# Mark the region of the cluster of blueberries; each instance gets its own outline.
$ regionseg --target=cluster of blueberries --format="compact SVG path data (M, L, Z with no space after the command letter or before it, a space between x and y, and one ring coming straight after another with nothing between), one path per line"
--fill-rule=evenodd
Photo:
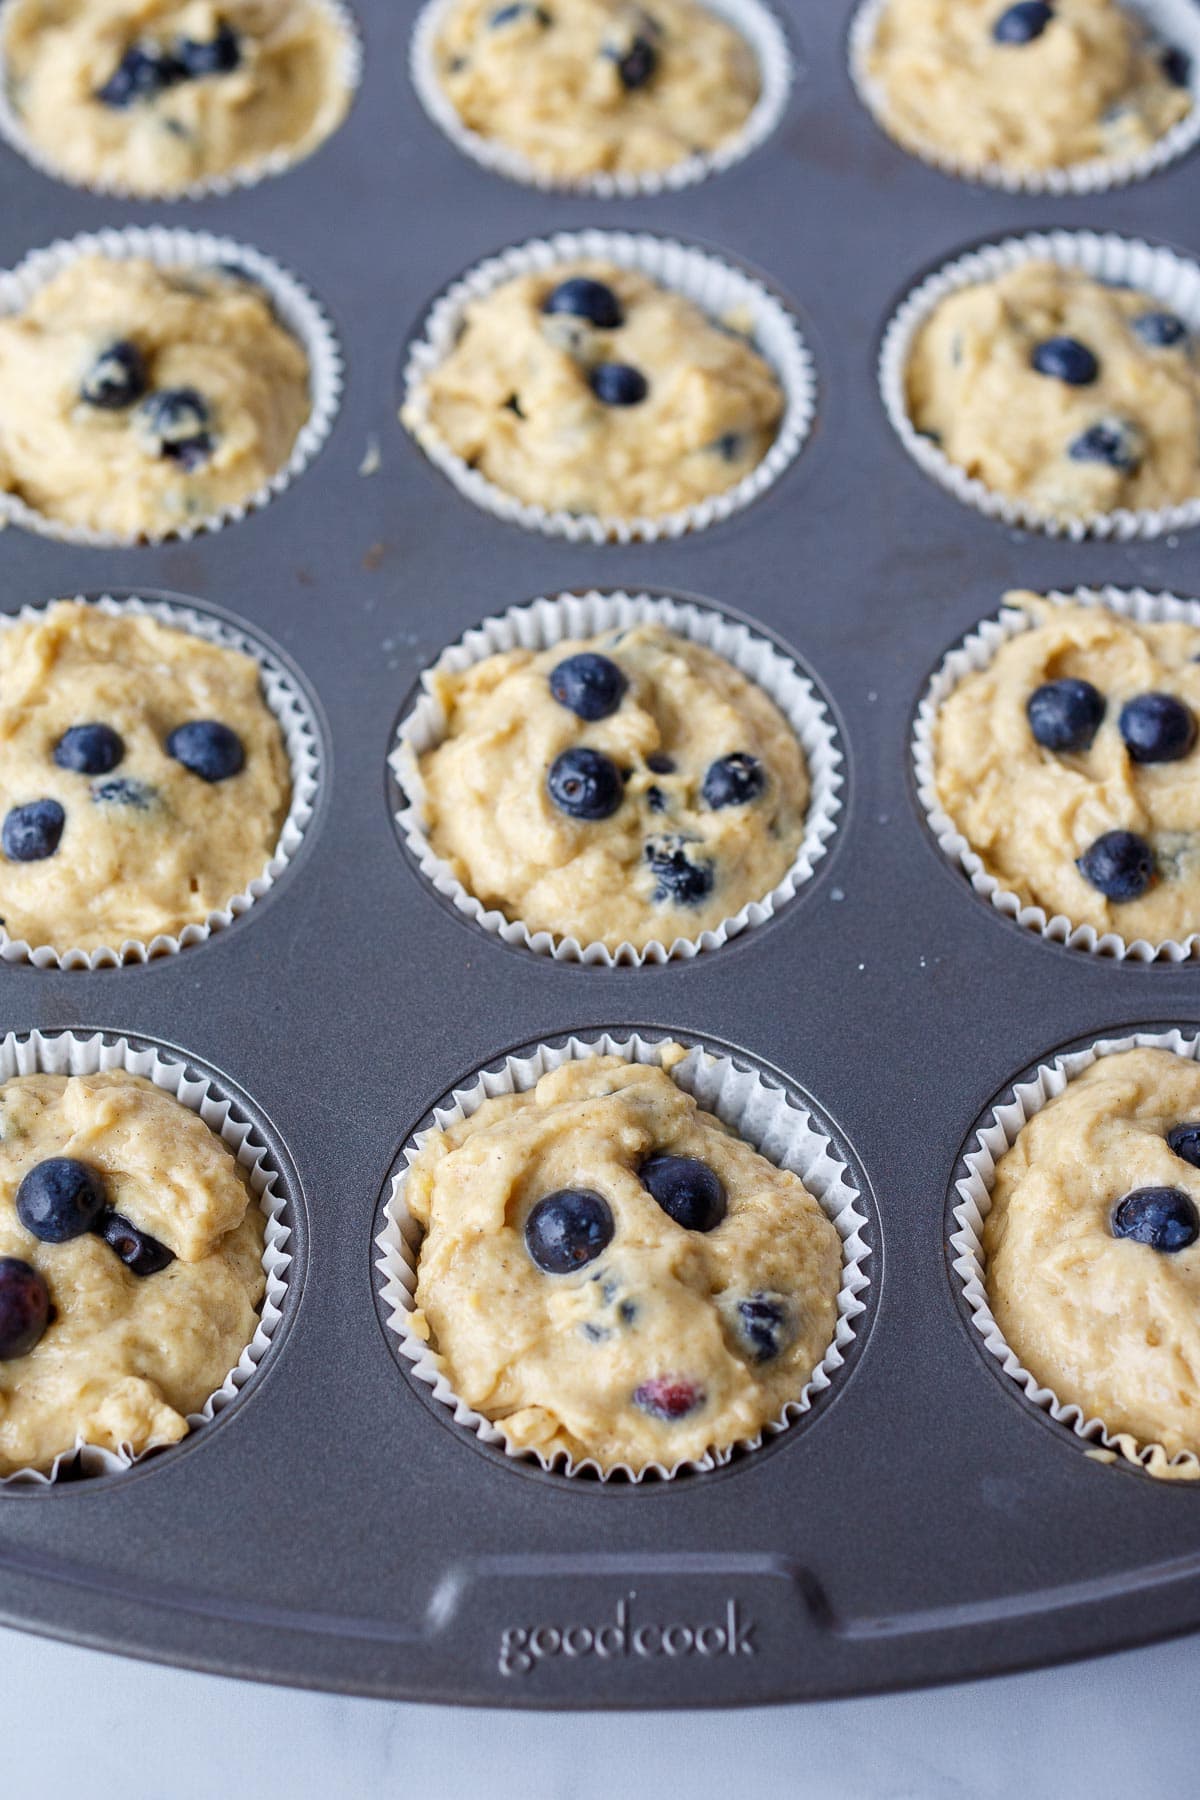
M579 276L569 278L558 284L543 301L542 311L545 316L580 319L599 330L617 330L624 324L624 313L618 297L608 285L592 278ZM619 407L640 404L649 393L649 384L644 374L633 365L610 361L601 361L591 365L587 372L587 380L593 394L602 404Z
M562 751L551 764L546 786L553 804L568 817L595 823L613 815L622 804L626 775L608 755L583 745ZM594 652L580 652L561 661L551 672L548 685L555 700L582 720L592 723L610 716L619 707L628 685L624 672L611 659ZM644 853L656 881L654 900L696 905L712 891L714 873L712 862L692 862L684 845L695 840L664 834L647 840ZM761 762L748 753L738 752L717 759L707 768L702 785L702 799L711 810L750 804L763 793L767 780ZM676 768L671 758L656 752L646 759L652 773L668 775ZM667 799L656 784L646 791L651 811L666 811Z
M629 93L647 86L659 67L659 53L653 40L661 35L661 28L652 15L642 10L640 14L642 30L621 42L606 43L600 52L605 59L614 63L623 88ZM552 14L545 8L528 0L510 0L491 13L488 23L491 30L500 30L528 18L542 30L551 28L554 22Z
M214 37L206 42L181 37L170 47L152 42L135 42L126 49L115 71L95 93L95 98L110 108L123 110L137 102L155 100L163 91L187 81L229 73L237 69L241 61L241 48L237 36L227 23L221 22Z
M1186 1190L1169 1187L1148 1187L1132 1191L1117 1203L1111 1215L1111 1231L1116 1238L1133 1240L1165 1254L1175 1254L1191 1246L1200 1236L1200 1211ZM1168 1130L1166 1142L1173 1153L1194 1167L1200 1167L1200 1122L1186 1122Z
M151 1235L140 1230L110 1206L102 1175L94 1167L72 1158L58 1157L39 1162L25 1174L16 1192L16 1210L21 1223L40 1243L61 1244L90 1232L99 1235L133 1274L142 1278L162 1271L174 1260L174 1253ZM0 1361L27 1355L40 1341L53 1315L48 1288L41 1274L20 1257L0 1257Z
M149 375L141 349L130 340L118 340L104 347L85 374L79 391L84 404L106 412L125 411L137 405L133 424L140 443L149 455L179 464L186 473L194 471L211 457L214 445L209 404L195 388L184 386L149 391Z
M1074 461L1100 463L1126 474L1134 474L1141 463L1144 447L1143 434L1134 422L1107 415L1088 427L1068 444L1067 454ZM1065 335L1042 340L1033 349L1030 360L1032 368L1039 374L1074 387L1085 387L1097 382L1101 364L1093 351L1079 340ZM1187 345L1189 332L1183 320L1170 311L1150 310L1131 319L1132 329L1143 344L1152 349L1169 349Z
M1054 20L1056 7L1047 0L1018 0L1017 4L1010 5L995 21L992 28L992 37L997 44L1008 46L1023 46L1037 40ZM1169 80L1179 86L1188 86L1192 66L1185 53L1172 45L1162 50L1160 59L1162 69Z
M1041 746L1055 753L1081 753L1090 748L1107 709L1104 697L1090 682L1075 678L1062 678L1040 685L1028 699L1026 710L1033 736ZM1173 695L1154 691L1131 698L1121 709L1117 725L1130 758L1139 765L1179 761L1193 750L1197 734L1196 719L1187 705ZM1155 875L1155 855L1147 841L1135 832L1115 830L1099 836L1075 864L1084 877L1107 898L1116 903L1132 901L1145 892Z
M245 764L244 748L238 734L220 721L194 720L175 728L166 739L167 753L201 779L213 784L238 774ZM65 809L56 799L42 798L12 808L6 815L0 833L0 844L9 861L28 862L43 860L56 854L66 821ZM88 776L107 776L120 764L126 749L119 732L101 722L70 727L54 745L53 758L58 767ZM93 783L89 791L92 802L148 811L155 797L154 790L138 780L120 777Z

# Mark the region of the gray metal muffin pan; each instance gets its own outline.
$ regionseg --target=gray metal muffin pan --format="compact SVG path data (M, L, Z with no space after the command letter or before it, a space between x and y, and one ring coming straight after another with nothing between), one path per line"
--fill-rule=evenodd
M248 915L204 946L150 966L81 974L1 967L4 1030L99 1026L176 1044L237 1084L294 1161L295 1263L284 1330L244 1394L207 1430L125 1475L0 1494L0 1619L81 1642L231 1674L388 1696L530 1706L694 1706L829 1696L974 1676L1132 1644L1200 1626L1200 1492L1090 1460L1078 1441L1033 1410L983 1353L959 1305L945 1250L945 1206L963 1141L984 1106L1030 1064L1067 1041L1141 1023L1200 1023L1200 968L1120 965L1050 946L998 917L941 857L921 820L909 778L910 718L932 666L1011 586L1135 585L1200 593L1200 539L1079 546L1008 532L958 504L913 467L885 422L873 374L880 329L918 275L971 242L1047 224L1101 226L1197 249L1193 161L1113 195L1057 202L1007 196L941 177L891 145L858 106L844 66L849 0L787 7L802 71L785 124L766 148L726 174L675 197L610 203L547 195L491 177L461 157L419 111L404 70L412 7L363 0L366 82L346 126L309 164L252 190L182 208L121 206L51 182L3 151L0 264L80 228L153 219L204 226L255 244L301 274L329 308L347 355L347 394L331 439L311 468L262 514L189 544L123 551L76 550L12 530L0 538L4 608L76 591L167 591L226 609L284 648L313 689L327 747L324 789L296 866ZM870 1305L853 1359L821 1406L773 1444L719 1472L633 1488L557 1478L488 1452L402 1375L376 1311L372 1246L379 1196L400 1144L443 1092L514 1044L630 1022L734 1046L810 1093L866 1170L875 1238ZM385 760L393 725L422 667L480 616L537 594L593 585L682 591L747 614L796 650L832 700L849 762L843 822L813 881L772 923L691 964L639 970L563 966L500 946L437 901L400 850L389 815ZM670 545L576 548L497 523L467 504L404 436L393 405L402 350L431 296L486 252L580 222L635 227L697 240L762 270L793 299L819 365L820 417L807 450L763 500L721 527ZM358 472L372 436L383 466Z

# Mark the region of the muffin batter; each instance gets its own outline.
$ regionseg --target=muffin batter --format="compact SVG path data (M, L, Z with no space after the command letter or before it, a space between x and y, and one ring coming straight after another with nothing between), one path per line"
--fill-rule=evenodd
M60 174L79 183L118 186L144 196L173 196L200 180L253 169L268 158L306 156L337 128L348 108L345 31L318 0L97 0L9 0L4 16L3 49L9 102L30 139Z
M308 360L299 342L277 322L267 294L237 273L161 268L146 260L87 255L70 263L35 294L25 311L0 319L0 486L63 524L130 536L166 534L248 500L284 465L310 410Z
M262 872L274 852L290 801L289 764L279 724L261 697L258 666L251 657L134 614L108 615L89 605L62 602L39 617L0 631L0 819L47 798L59 804L66 819L53 852L23 861L0 852L0 917L10 937L38 946L92 949L174 932L224 906ZM236 772L213 781L196 772L167 748L174 732L189 721L213 721L235 732L245 760ZM120 755L92 756L88 769L61 765L90 760L70 753L80 727L98 726L115 733Z
M997 1165L993 1201L984 1232L987 1288L996 1323L1023 1364L1065 1404L1075 1403L1114 1433L1130 1433L1140 1446L1160 1445L1168 1458L1185 1449L1200 1453L1200 1243L1171 1252L1114 1233L1115 1212L1124 1197L1148 1188L1176 1190L1200 1202L1200 1169L1170 1148L1167 1132L1200 1118L1200 1068L1192 1060L1164 1050L1140 1048L1099 1058L1029 1121ZM1160 1462L1150 1472L1170 1473Z
M532 928L609 947L697 937L773 890L790 867L803 836L810 789L803 752L786 720L766 694L719 655L653 625L535 651L520 649L492 656L457 674L438 674L435 688L446 718L445 739L420 759L426 825L433 846L475 898ZM571 789L570 772L582 752L582 777L609 783L596 800L612 807L605 817ZM594 684L570 682L570 671L597 666Z
M1200 495L1200 374L1187 324L1146 293L1104 285L1079 271L1036 261L954 293L940 303L916 338L907 373L907 403L915 427L938 443L949 460L988 487L1049 517L1086 519L1121 508L1138 509L1176 505Z
M437 74L443 88L467 128L520 154L539 172L564 181L606 172L639 175L665 170L694 154L716 150L743 127L759 97L760 83L755 55L737 31L693 0L653 0L650 9L621 0L550 0L498 6L495 0L456 0L435 44Z
M470 1117L430 1136L414 1163L406 1186L409 1209L426 1230L420 1253L413 1329L431 1342L454 1392L497 1424L513 1445L640 1470L653 1461L669 1467L752 1436L800 1394L834 1335L841 1255L837 1232L798 1177L775 1167L678 1088L663 1070L607 1055L567 1063L526 1092L489 1099ZM548 1273L534 1260L527 1231L535 1207L564 1190L586 1189L609 1215L610 1239L566 1273ZM648 1158L662 1154L696 1160L723 1190L727 1209L717 1223L681 1224L647 1190Z
M783 410L783 394L770 367L742 336L710 319L695 304L634 271L596 262L516 277L466 307L463 334L402 415L415 436L440 442L506 492L542 508L614 518L659 517L685 508L738 483L762 460L774 439Z
M28 1354L0 1360L0 1475L25 1467L44 1469L79 1440L113 1451L123 1445L136 1454L185 1436L188 1413L198 1411L224 1380L255 1333L265 1286L262 1264L264 1221L232 1154L196 1113L145 1079L114 1071L78 1077L35 1075L14 1078L0 1087L0 1257L20 1258L43 1278L53 1310L44 1334ZM99 1174L110 1209L174 1255L154 1272L137 1275L96 1227L64 1242L40 1241L17 1214L17 1188L34 1167L59 1156L73 1158Z
M949 157L968 171L991 165L1028 174L1100 159L1124 160L1148 149L1192 109L1187 59L1150 39L1142 25L1113 0L1054 0L1053 6L1011 6L1008 0L887 0L867 60L867 73L880 89L886 127L909 149Z

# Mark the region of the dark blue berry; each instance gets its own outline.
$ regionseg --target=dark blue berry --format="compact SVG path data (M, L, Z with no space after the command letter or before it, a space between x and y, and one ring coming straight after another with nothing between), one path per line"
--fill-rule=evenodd
M651 812L660 813L667 809L667 799L661 788L656 785L651 785L646 790L646 799Z
M1149 886L1155 874L1155 857L1150 845L1136 833L1115 829L1097 838L1085 853L1076 860L1076 866L1087 881L1113 903L1131 902L1141 896Z
M600 1256L612 1240L615 1228L612 1213L606 1201L593 1191L582 1189L563 1189L546 1196L535 1205L527 1218L524 1235L528 1253L540 1269L551 1274L566 1274L583 1267Z
M1111 1222L1112 1235L1121 1239L1130 1239L1164 1253L1176 1253L1189 1247L1200 1235L1200 1213L1190 1196L1181 1189L1165 1187L1148 1187L1135 1190L1123 1198L1114 1209Z
M69 728L54 745L53 759L59 767L86 775L106 774L119 765L125 753L125 745L119 734L111 727L102 723L89 723Z
M173 1251L149 1234L140 1230L122 1215L114 1211L107 1211L96 1226L98 1233L133 1274L143 1277L155 1274L166 1268L175 1259Z
M1186 339L1188 334L1184 321L1175 314L1168 311L1155 310L1139 315L1132 320L1132 326L1135 333L1147 346L1155 348L1167 348L1175 346Z
M210 783L216 783L236 775L244 767L245 757L241 738L229 727L215 720L195 720L179 726L167 737L166 747L168 754L193 773Z
M714 877L713 865L709 862L693 863L689 858L679 838L650 839L645 846L645 856L656 882L652 900L658 903L670 901L684 905L697 905L712 891Z
M80 391L82 399L89 405L105 410L122 410L134 404L146 391L148 380L144 357L136 344L129 340L118 340L109 345L98 354L82 381Z
M638 1171L641 1182L662 1210L684 1229L707 1233L720 1224L726 1214L727 1200L723 1184L712 1169L696 1159L658 1152L646 1160Z
M702 785L702 793L706 804L714 810L749 804L763 793L766 783L765 773L760 762L748 753L737 752L718 759L709 766Z
M49 1322L50 1300L44 1279L30 1264L16 1257L0 1256L0 1361L11 1360L29 1354L41 1339Z
M1171 46L1162 54L1161 66L1168 80L1173 84L1180 87L1188 87L1191 81L1192 65L1191 58L1180 48Z
M637 91L653 78L658 66L658 53L654 45L645 37L639 35L634 37L626 49L611 49L605 52L616 64L619 77L626 91Z
M1142 437L1137 428L1120 419L1106 419L1097 422L1073 439L1068 446L1068 456L1074 461L1099 463L1127 474L1135 473L1142 461Z
M150 453L179 463L187 473L198 467L212 455L214 438L209 430L210 410L206 401L193 387L159 389L144 400L138 410L137 425L143 442Z
M542 304L542 312L548 315L566 315L583 319L599 329L610 330L619 328L624 322L624 314L617 296L609 286L593 278L578 276L566 279L553 289Z
M649 391L649 385L645 377L638 369L626 364L611 362L600 362L589 371L588 380L592 391L603 404L615 407L632 406L643 402Z
M1036 346L1031 357L1031 365L1039 374L1056 379L1073 386L1084 386L1093 383L1099 375L1099 363L1092 351L1077 340L1064 335L1045 340Z
M738 460L743 453L744 445L743 437L739 433L733 432L727 432L717 439L712 447L715 451L725 462L732 463Z
M1089 681L1072 678L1063 678L1040 685L1029 698L1026 709L1033 736L1042 747L1055 752L1083 752L1089 748L1103 719L1106 708L1105 699Z
M634 1404L641 1410L665 1422L672 1422L685 1417L706 1403L705 1391L696 1383L686 1378L674 1376L657 1376L649 1379L638 1386L633 1395Z
M16 1208L22 1225L42 1242L62 1243L82 1235L95 1227L106 1207L107 1198L102 1175L90 1165L72 1158L56 1157L38 1163L25 1174L17 1189Z
M549 26L552 22L550 14L541 7L524 3L524 0L516 0L516 3L504 5L497 9L490 15L489 24L490 28L501 28L516 21L523 16L532 17L535 22L544 28Z
M127 49L113 74L96 92L95 98L110 108L124 109L138 101L155 99L161 93L185 78L184 71L178 61L167 52L155 46L134 44Z
M549 771L547 785L550 798L559 809L570 817L595 822L611 816L622 805L623 781L616 764L603 753L584 747L576 747L564 751L556 758Z
M26 862L46 859L56 853L65 824L65 810L56 800L40 799L11 809L5 817L0 837L5 856L11 861Z
M661 775L667 775L675 772L676 764L673 758L661 752L652 752L645 757L646 766L651 772Z
M185 38L178 40L175 53L179 64L187 78L192 79L232 72L240 66L241 50L237 35L227 23L221 22L214 37L206 42Z
M1196 740L1196 720L1189 707L1174 696L1166 693L1152 692L1137 696L1126 703L1119 716L1119 730L1132 760L1140 764L1176 761L1188 755Z
M1023 45L1038 39L1053 18L1053 8L1043 0L1019 0L1018 4L1011 5L996 21L992 30L993 39L998 43L1008 45Z
M1166 1142L1173 1153L1194 1167L1200 1168L1200 1122L1188 1122L1173 1127L1167 1134Z
M108 780L93 783L89 790L90 798L94 803L119 806L142 812L149 811L157 799L157 790L140 780L124 777L115 777Z
M549 678L551 693L557 702L585 721L594 722L607 717L617 710L628 685L626 677L618 665L610 659L594 652L581 652L562 660L552 671Z
M791 1310L784 1296L757 1292L737 1302L736 1323L738 1334L758 1363L774 1360L792 1340L794 1332Z

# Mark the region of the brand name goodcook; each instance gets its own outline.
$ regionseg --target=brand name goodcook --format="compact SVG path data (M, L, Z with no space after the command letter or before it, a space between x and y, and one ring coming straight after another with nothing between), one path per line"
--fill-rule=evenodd
M635 1589L618 1601L612 1621L596 1625L582 1624L509 1626L501 1634L498 1662L499 1672L506 1676L529 1674L538 1663L560 1656L573 1660L594 1655L605 1661L630 1656L644 1659L689 1657L750 1656L756 1654L755 1623L742 1617L736 1597L726 1600L724 1617L697 1624L634 1620Z

